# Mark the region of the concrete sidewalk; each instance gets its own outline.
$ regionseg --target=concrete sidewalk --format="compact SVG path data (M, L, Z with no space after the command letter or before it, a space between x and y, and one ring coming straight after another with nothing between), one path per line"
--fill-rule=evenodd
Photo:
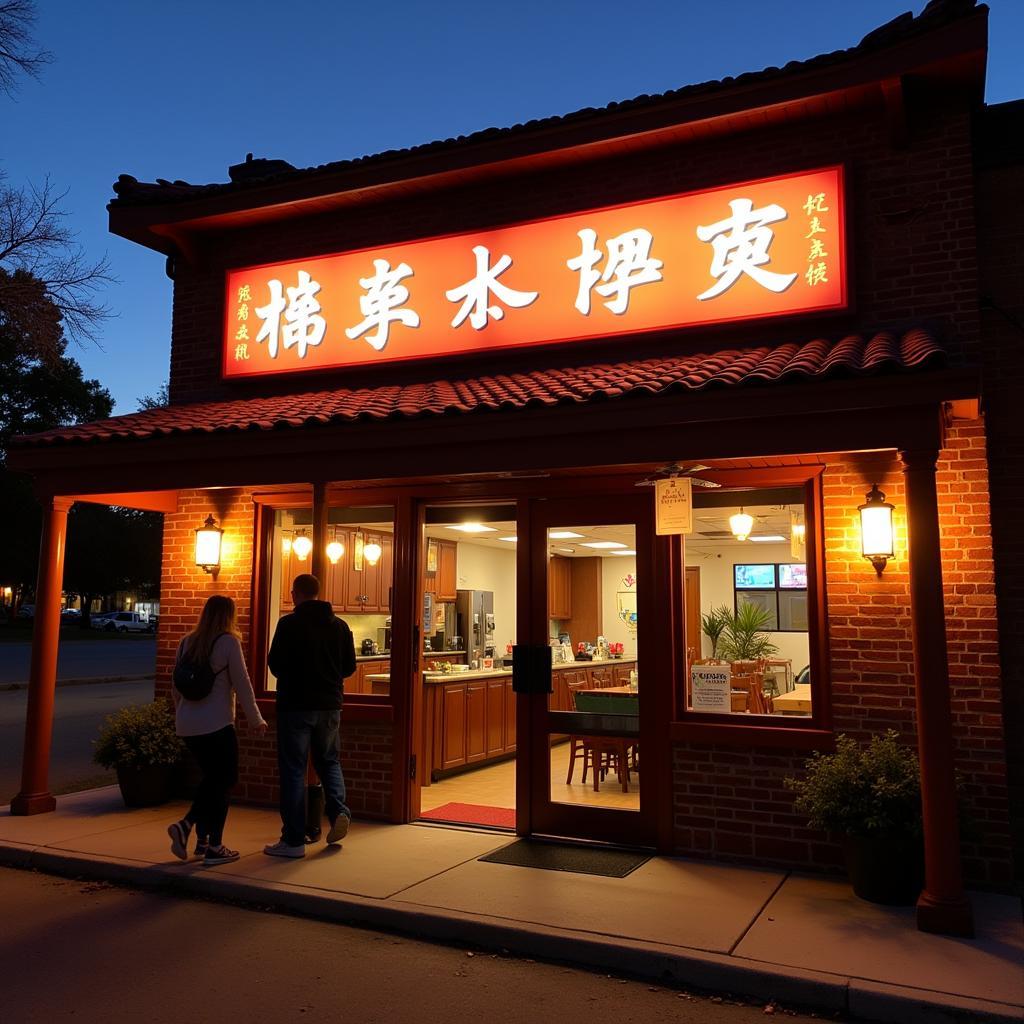
M282 861L263 856L262 845L278 836L278 818L271 810L233 807L226 840L243 853L240 862L209 869L172 858L164 826L182 812L181 804L127 812L115 787L62 797L54 814L19 819L0 810L0 862L57 873L108 879L266 905L313 916L574 963L680 985L722 991L871 1020L1004 1022L1024 1020L1024 932L1018 898L973 893L978 939L954 939L917 932L912 908L884 908L857 900L843 881L657 856L623 879L538 870L481 862L477 858L512 841L506 834L417 825L396 826L356 822L342 847L313 846L304 861Z

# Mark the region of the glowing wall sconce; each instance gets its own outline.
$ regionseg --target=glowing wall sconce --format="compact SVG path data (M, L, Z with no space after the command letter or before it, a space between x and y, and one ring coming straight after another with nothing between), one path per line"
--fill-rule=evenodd
M382 546L372 541L365 544L363 550L364 557L367 563L372 567L378 563L382 555Z
M286 535L282 537L282 549L283 555L287 557L290 553L292 549L292 541L291 537Z
M344 554L344 546L339 541L335 540L328 543L325 550L328 558L332 565L336 565L340 559Z
M220 567L223 530L216 526L214 517L210 513L202 527L196 529L195 550L195 564L206 572L215 575Z
M752 516L744 512L742 506L740 510L729 518L730 529L737 540L742 542L746 540L750 534L754 524L754 520Z
M893 505L885 501L885 495L875 483L866 496L866 501L859 506L861 522L862 550L863 557L871 562L878 576L881 576L888 559L893 558Z
M313 544L309 537L302 533L292 539L292 550L297 559L303 563L308 557L312 550Z

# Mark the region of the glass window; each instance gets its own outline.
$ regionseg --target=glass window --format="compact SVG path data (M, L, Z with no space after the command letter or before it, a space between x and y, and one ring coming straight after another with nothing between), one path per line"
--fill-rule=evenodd
M320 584L320 600L329 601L336 615L344 619L353 632L358 668L344 683L346 697L359 694L388 695L393 580L394 516L391 506L376 507L333 507L329 509L324 571ZM280 618L293 611L292 582L296 576L311 571L313 549L311 508L278 509L274 513L271 550L268 645ZM267 669L266 692L276 690L276 677Z
M736 490L705 488L694 492L694 532L685 538L688 653L685 704L689 712L751 718L785 724L787 720L811 717L810 682L796 684L796 678L810 665L811 652L806 553L807 511L804 485ZM729 520L742 511L753 518L753 528L742 540L734 533ZM699 614L693 614L692 604L699 605Z

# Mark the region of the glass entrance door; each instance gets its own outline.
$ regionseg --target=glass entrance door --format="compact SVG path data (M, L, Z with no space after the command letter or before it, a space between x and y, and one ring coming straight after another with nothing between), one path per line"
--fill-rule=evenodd
M520 831L552 835L645 846L655 844L654 797L659 769L650 721L656 711L653 640L656 633L652 602L655 542L649 501L631 495L570 500L534 499L521 503L519 532L520 612L516 671L522 723L527 726L527 742L519 745L520 799L528 794L528 811L520 805Z

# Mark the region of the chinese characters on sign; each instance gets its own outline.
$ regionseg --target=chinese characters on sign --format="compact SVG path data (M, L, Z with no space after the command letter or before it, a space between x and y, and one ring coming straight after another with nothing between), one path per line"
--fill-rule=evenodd
M842 308L847 305L842 169L828 169L477 232L228 272L223 372L228 377L354 365L635 333L725 321Z

